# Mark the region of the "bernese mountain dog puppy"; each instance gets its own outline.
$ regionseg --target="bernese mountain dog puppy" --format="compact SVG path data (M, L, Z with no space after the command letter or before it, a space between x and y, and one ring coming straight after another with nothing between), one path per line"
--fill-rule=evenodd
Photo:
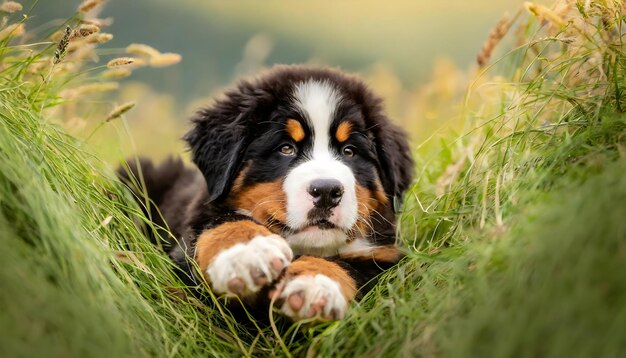
M155 167L149 160L132 161L119 175L128 183L141 176L144 187L135 193L146 192L154 204L149 213L157 225L169 228L171 235L163 229L161 240L174 236L167 246L168 254L181 269L182 277L191 285L206 280L216 295L235 295L251 306L268 303L268 296L276 299L278 309L294 320L316 317L323 319L339 319L344 316L351 300L359 298L373 283L373 278L402 258L396 244L395 207L412 181L413 165L405 133L390 121L383 112L382 101L358 78L333 69L296 66L278 66L256 80L241 82L211 106L200 110L192 119L193 127L185 136L198 171L184 166L181 161L174 159ZM140 201L144 195L136 194Z

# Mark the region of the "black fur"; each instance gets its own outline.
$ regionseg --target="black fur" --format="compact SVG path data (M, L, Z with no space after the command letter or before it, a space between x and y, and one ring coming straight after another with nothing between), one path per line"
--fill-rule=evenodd
M181 237L185 229L186 222L184 214L191 202L204 185L199 172L195 169L186 167L180 159L169 158L157 167L148 159L140 158L136 160L130 160L118 170L119 178L130 187L143 212L155 225L158 229L157 238L150 231L148 234L154 243L162 243L166 251L171 250L175 242L174 238Z

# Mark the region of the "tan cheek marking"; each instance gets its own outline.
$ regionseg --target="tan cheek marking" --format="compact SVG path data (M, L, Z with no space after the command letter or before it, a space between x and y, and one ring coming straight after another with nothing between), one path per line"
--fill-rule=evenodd
M391 262L395 263L400 259L402 255L398 249L392 245L387 246L383 246L372 249L369 253L355 253L340 255L342 259L365 260L369 260L373 259L374 261L383 262Z
M376 187L373 194L374 198L379 202L381 206L386 206L389 202L387 196L387 195L384 190L381 183L377 180Z
M239 243L247 242L258 235L270 235L271 233L268 229L251 221L238 221L234 222L228 222L211 229L203 231L197 239L195 251L195 257L203 274L213 259L223 250L231 247Z
M337 282L340 286L342 293L347 300L350 300L354 298L357 290L355 281L348 273L337 264L318 257L306 256L302 256L296 260L287 268L286 276L288 279L292 277L305 275L312 276L319 274L324 275Z
M266 226L274 233L280 233L282 228L276 225L272 225L273 220L284 224L287 218L286 209L286 198L283 191L281 182L277 180L273 182L255 184L247 187L239 187L232 191L230 197L230 204L238 209L243 209L251 212L254 219Z
M359 218L357 222L358 232L361 233L369 232L371 229L369 223L370 217L373 212L378 210L383 206L387 205L388 201L386 195L382 189L381 185L377 183L377 187L374 191L357 184L356 187L357 201L358 209L357 209Z
M296 120L292 119L288 119L286 123L286 129L288 133L293 139L294 141L299 142L303 140L305 136L305 133L300 122Z
M341 122L338 127L335 135L336 139L340 142L345 142L349 137L352 130L352 124L349 122Z

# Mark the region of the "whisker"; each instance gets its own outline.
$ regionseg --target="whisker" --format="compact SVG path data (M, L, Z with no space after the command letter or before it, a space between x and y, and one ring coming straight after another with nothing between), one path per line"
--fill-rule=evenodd
M395 223L389 220L381 213L377 210L376 209L372 209L372 212L378 214L378 216L384 220L387 223L391 225L395 225L393 224Z
M256 203L254 207L249 211L253 211L260 207L262 205L264 205L270 203L283 203L286 201L282 199L277 199L271 200L273 199L269 199L264 201Z

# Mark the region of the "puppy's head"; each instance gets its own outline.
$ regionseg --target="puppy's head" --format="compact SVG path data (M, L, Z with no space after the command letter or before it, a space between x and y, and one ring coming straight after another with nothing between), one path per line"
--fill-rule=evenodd
M401 130L390 122L383 113L380 100L358 79L335 70L288 66L282 66L253 82L242 82L211 107L201 110L193 119L195 126L186 136L194 161L205 177L210 201L253 218L286 238L297 254L332 255L355 239L379 240L384 236L394 236L393 201L405 191L410 183L413 166L405 136Z

